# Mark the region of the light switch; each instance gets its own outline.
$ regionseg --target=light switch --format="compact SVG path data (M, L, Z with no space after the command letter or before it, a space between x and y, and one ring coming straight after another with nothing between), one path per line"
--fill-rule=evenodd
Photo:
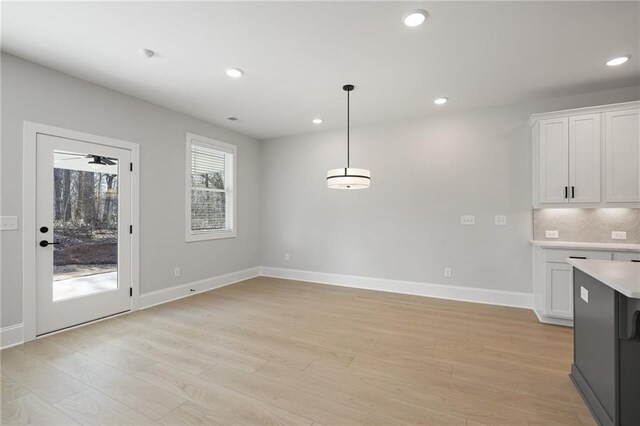
M558 231L554 230L548 230L546 231L545 232L545 238L559 238L559 236Z
M587 289L582 286L581 285L580 291L581 289L581 299L587 303L589 303L588 297L589 299L589 293Z
M495 225L500 226L506 226L507 224L507 216L505 215L496 215L495 218Z
M0 230L17 230L18 228L18 220L17 216L2 216L0 220Z

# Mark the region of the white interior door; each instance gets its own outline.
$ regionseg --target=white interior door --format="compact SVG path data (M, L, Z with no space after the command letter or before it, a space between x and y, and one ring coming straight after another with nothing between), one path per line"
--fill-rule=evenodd
M37 134L36 201L37 243L36 254L36 334L40 335L118 313L131 310L131 262L131 152L125 149L48 135Z

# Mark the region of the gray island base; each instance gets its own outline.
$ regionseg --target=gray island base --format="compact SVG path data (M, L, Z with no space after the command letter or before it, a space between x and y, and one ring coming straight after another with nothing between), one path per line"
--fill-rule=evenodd
M572 365L570 377L599 425L640 425L640 263L593 260L569 259L569 263L573 265L574 287L574 361Z

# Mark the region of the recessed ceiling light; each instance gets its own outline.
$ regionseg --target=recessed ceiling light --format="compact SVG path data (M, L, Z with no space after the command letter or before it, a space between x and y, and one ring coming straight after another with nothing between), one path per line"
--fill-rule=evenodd
M617 57L609 60L609 61L605 64L611 67L621 65L625 63L630 59L631 55L622 55L624 56Z
M426 19L428 15L426 11L421 9L418 9L410 11L403 16L403 21L406 26L411 27L415 27L421 25Z
M138 50L139 54L147 59L149 59L155 56L155 52L153 50L145 48L142 48Z
M226 70L226 74L230 77L234 78L238 78L242 76L244 73L244 71L238 68L229 68Z
M318 125L323 123L323 119L319 118L316 118L312 120L313 124L314 124Z
M434 100L434 103L437 105L442 105L448 102L448 98L442 97L443 98L438 98Z

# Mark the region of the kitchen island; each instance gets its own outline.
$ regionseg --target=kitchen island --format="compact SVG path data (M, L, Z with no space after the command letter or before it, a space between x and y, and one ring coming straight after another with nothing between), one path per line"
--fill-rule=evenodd
M568 259L568 263L573 266L574 282L573 296L574 310L574 359L570 376L599 425L640 425L640 263L585 259Z

